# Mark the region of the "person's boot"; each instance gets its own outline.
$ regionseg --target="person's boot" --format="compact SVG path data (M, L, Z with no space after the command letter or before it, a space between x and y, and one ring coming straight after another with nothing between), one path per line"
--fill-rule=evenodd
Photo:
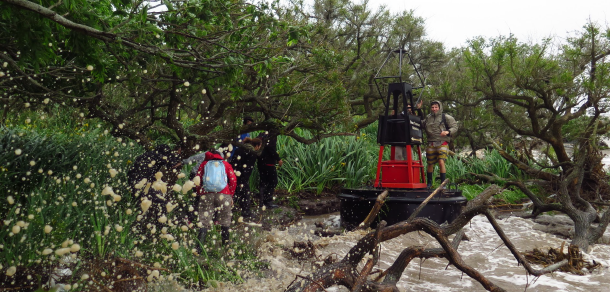
M440 173L440 179L441 183L445 181L446 177L446 173Z
M198 237L200 244L196 245L197 246L197 250L201 255L202 250L202 246L205 244L208 231L207 228L201 228L199 231Z
M433 173L431 172L427 172L427 188L431 188L432 186L432 181Z
M229 231L230 227L227 227L221 226L221 232L222 244L224 245L228 244L230 236L230 235Z
M274 209L279 208L279 205L275 204L271 199L270 201L264 202L264 206L268 209Z

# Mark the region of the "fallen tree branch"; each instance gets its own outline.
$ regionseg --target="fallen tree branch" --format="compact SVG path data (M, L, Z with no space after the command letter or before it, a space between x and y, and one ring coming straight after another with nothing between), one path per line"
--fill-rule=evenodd
M436 250L428 255L433 256L444 255L450 263L480 283L489 291L504 291L473 268L465 264L457 251L457 241L450 243L447 237L452 234L458 233L474 216L484 213L487 209L489 200L501 188L493 185L469 202L464 210L454 222L444 227L440 227L437 223L425 218L416 218L411 221L403 221L387 227L380 228L366 235L355 244L341 261L322 267L311 276L309 280L294 282L286 289L290 292L305 291L309 292L318 291L320 283L324 287L330 287L336 285L342 285L353 291L359 291L377 291L398 291L394 281L398 279L397 271L404 268L413 257L421 255L424 251L414 248L402 252L403 256L396 260L391 271L392 275L387 282L380 283L367 280L365 285L361 284L362 279L356 268L367 254L371 254L377 247L379 242L383 242L413 231L423 231L433 236L441 245L443 252ZM370 260L365 266L370 266ZM458 241L462 239L460 234Z
M518 264L522 264L528 273L534 276L540 276L554 271L568 264L568 260L567 259L539 270L533 268L530 264L525 258L516 248L508 238L501 227L500 227L492 213L489 210L484 213L487 218L496 232L502 240L505 246L510 250L513 255L517 260Z
M370 226L380 211L384 203L386 197L388 196L389 192L388 190L385 190L378 196L375 203L373 207L365 219L355 230L364 230L370 227Z
M374 242L375 247L372 253L373 257L369 259L359 274L359 277L357 278L352 291L360 291L367 282L367 278L376 263L378 262L379 258L380 231L387 225L386 221L381 221L377 228L375 232L375 244Z
M442 184L438 186L434 192L433 192L420 204L416 210L414 210L407 220L408 222L414 220L421 211L434 196L442 190L443 190L445 186L449 181L449 179L445 179L445 181L441 183Z

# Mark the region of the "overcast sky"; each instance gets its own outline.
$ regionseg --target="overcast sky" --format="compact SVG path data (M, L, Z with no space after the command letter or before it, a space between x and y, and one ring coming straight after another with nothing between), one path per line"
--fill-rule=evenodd
M548 36L566 37L568 32L573 32L582 28L589 18L599 23L605 27L610 23L610 0L581 0L573 1L557 0L553 1L545 0L519 0L505 1L483 0L434 0L420 1L398 0L369 0L371 8L385 3L390 11L415 10L415 15L425 18L426 30L430 38L445 43L447 48L458 47L465 44L466 40L479 36L493 37L501 35L507 35L512 32L519 40L526 41L531 40L535 41ZM362 1L353 0L356 4Z

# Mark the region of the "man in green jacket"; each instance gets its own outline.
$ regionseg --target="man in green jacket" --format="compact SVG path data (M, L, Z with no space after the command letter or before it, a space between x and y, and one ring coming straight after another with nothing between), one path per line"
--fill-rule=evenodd
M427 140L428 144L426 149L427 167L427 185L430 189L432 185L432 178L435 164L439 163L440 178L442 183L446 178L446 172L445 161L447 158L448 145L451 139L458 132L458 124L453 117L442 112L442 105L440 101L431 101L431 113L426 117L422 123L427 135Z

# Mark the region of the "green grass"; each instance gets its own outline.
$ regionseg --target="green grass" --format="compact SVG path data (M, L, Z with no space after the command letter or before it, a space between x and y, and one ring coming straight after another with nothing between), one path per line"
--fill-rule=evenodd
M280 136L278 140L278 150L285 163L278 171L279 182L278 188L284 189L291 193L296 193L302 191L310 191L320 194L324 189L336 186L350 187L358 187L374 181L379 150L375 136L370 133L370 129L376 130L376 125L371 125L364 131L354 136L341 136L328 138L313 144L307 145L298 142L289 137ZM303 131L297 133L305 137L310 137L310 133ZM389 150L385 155L389 156Z
M502 201L507 204L517 204L522 202L522 200L528 198L522 191L518 190L505 189L503 192L494 196L495 199ZM489 184L477 185L463 184L458 187L462 192L463 196L470 200L474 198L489 186Z
M210 247L203 256L197 258L192 255L197 229L185 228L177 214L186 212L192 204L192 191L187 193L168 191L168 196L173 197L179 205L167 216L173 224L167 224L166 232L175 238L171 241L158 237L163 233L160 229L154 234L136 227L137 217L141 211L139 198L133 197L128 189L126 175L135 157L144 152L141 147L125 139L118 139L109 135L102 123L91 124L69 113L56 111L41 118L42 113L27 113L18 117L12 117L0 130L0 212L4 215L0 233L0 261L6 269L11 266L54 266L60 258L54 254L65 242L68 247L78 243L82 249L74 255L84 258L122 257L150 265L157 263L180 275L179 279L186 284L198 283L205 284L211 281L229 281L238 282L242 280L236 269L256 269L265 264L256 259L255 249L249 244L242 243L243 234L232 233L233 245L229 249L218 246ZM105 187L111 187L115 194L121 196L120 202L101 194ZM186 177L177 182L182 185L188 177L190 167L185 167ZM239 261L238 267L228 267L228 261ZM119 171L115 177L110 177L110 168ZM47 224L53 228L50 233L43 232ZM51 254L41 255L46 248L51 250ZM173 241L180 243L177 249L172 248ZM211 235L220 236L217 231L211 231ZM16 226L21 226L16 234Z
M285 163L278 171L279 182L278 188L283 189L292 194L304 191L320 193L325 189L329 189L337 186L351 188L370 185L375 178L375 174L379 152L379 146L376 141L377 123L364 128L358 135L348 136L331 137L310 145L301 144L288 137L280 136L278 140L278 150ZM476 179L470 173L489 175L493 173L501 178L510 179L523 179L528 178L525 174L503 158L496 150L485 152L484 158L470 157L459 158L450 156L446 162L447 172L447 177L453 182L463 179ZM439 172L438 167L434 167L434 186L441 184L438 180ZM258 175L254 172L251 178L251 186L255 189L258 182ZM297 131L299 135L309 138L311 134L305 131ZM384 160L389 159L389 146L384 153ZM426 161L424 153L423 162L425 166ZM422 146L422 153L426 148Z

